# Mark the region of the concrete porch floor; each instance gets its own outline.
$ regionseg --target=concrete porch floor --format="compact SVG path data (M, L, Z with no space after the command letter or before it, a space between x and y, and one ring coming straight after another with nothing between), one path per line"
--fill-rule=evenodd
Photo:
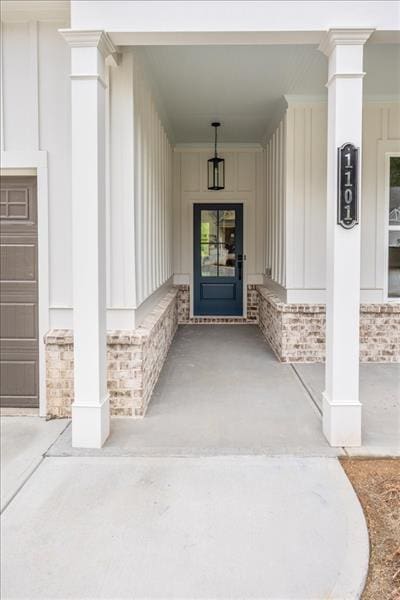
M144 419L116 418L112 421L111 435L102 450L81 450L71 448L71 429L67 428L48 452L48 456L157 456L253 454L281 455L286 454L309 456L336 456L344 454L400 455L400 364L361 365L361 400L364 406L363 417L364 444L362 449L330 448L322 432L320 405L324 382L324 365L291 365L279 363L257 326L251 325L186 325L179 327Z

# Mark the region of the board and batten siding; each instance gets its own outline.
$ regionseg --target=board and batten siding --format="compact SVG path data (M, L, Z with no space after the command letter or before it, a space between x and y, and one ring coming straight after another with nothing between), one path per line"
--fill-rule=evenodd
M108 210L108 278L110 282L107 301L109 329L129 329L137 326L157 300L157 291L167 285L172 276L172 149L165 129L159 115L140 55L134 51L127 51L122 54L118 68L109 68L110 85L108 133L110 137L110 172Z
M326 101L291 100L289 96L288 105L279 125L267 143L266 172L267 236L266 251L266 269L270 271L270 276L266 278L266 284L277 292L285 302L325 302L326 238L326 175L327 107ZM361 302L385 302L386 246L387 191L385 177L385 157L389 152L400 152L400 102L365 101L363 111L362 173L360 210L361 220ZM282 226L283 232L279 238Z
M286 231L285 225L286 205L286 158L285 154L286 148L286 117L285 115L266 145L266 192L265 196L266 206L266 242L265 265L267 279L285 288L286 278L285 249Z
M150 87L146 80L145 69L133 50L122 54L122 62L117 68L108 66L106 76L108 85L106 98L107 260L107 315L109 328L129 328L135 327L136 310L148 297L172 277L172 216L171 203L172 150L154 104ZM47 156L47 189L38 188L38 206L41 210L44 192L48 201L48 264L49 328L73 328L72 265L71 154L70 49L57 30L69 26L64 22L2 22L2 57L1 150L18 166L19 159L26 164L26 156ZM33 163L30 174L36 174Z
M39 232L41 227L40 216L46 194L48 205L48 248L44 248L45 240L39 240L40 253L46 252L48 259L50 320L51 326L61 318L62 325L69 326L71 321L66 315L72 304L72 245L71 234L72 218L71 209L70 144L71 132L70 109L70 49L58 32L59 28L68 27L68 22L33 21L27 22L2 22L1 49L1 70L2 74L1 99L1 148L6 158L2 165L7 164L15 168L32 158L31 168L35 170L37 160L47 165L46 189L38 188Z
M172 148L165 129L159 115L149 86L146 81L143 69L134 59L134 120L135 160L134 180L135 186L135 240L136 274L136 306L138 306L173 276L172 260Z
M243 203L244 211L244 253L247 259L244 265L244 276L246 283L262 283L263 279L266 235L265 192L265 152L259 144L221 144L218 148L219 155L225 159L225 189L218 191L207 190L207 161L214 154L208 145L182 145L175 146L174 155L174 181L173 188L174 210L173 224L174 240L174 281L178 284L192 284L193 276L193 204L198 203Z

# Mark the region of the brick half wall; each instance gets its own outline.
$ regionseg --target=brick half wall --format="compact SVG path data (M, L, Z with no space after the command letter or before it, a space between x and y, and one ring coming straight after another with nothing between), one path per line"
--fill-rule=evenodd
M126 416L141 417L145 415L148 405L178 325L177 295L179 290L173 287L135 331L110 331L107 336L107 382L112 416ZM73 374L74 360L73 332L69 330L52 330L45 336L46 356L47 414L52 417L70 417L74 393L73 388L74 378Z
M259 297L259 326L265 337L281 362L323 362L325 358L325 304L285 304L273 293L263 286L257 286ZM400 305L395 303L384 304L362 304L360 308L360 361L365 362L400 362Z

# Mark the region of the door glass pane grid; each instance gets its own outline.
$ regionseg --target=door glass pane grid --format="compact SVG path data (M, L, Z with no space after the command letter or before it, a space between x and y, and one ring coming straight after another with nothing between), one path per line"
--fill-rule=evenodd
M236 227L236 210L201 210L201 275L204 277L235 277L235 272L236 254L235 249Z

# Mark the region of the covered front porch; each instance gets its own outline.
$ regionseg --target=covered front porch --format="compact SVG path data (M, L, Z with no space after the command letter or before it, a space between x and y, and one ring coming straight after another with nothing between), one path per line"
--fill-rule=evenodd
M58 312L47 335L47 413L53 416L72 416L72 445L77 448L100 448L110 435L110 415L145 417L145 423L130 422L137 441L155 448L155 440L145 439L152 426L152 411L157 411L157 395L152 395L172 342L172 361L190 331L198 339L179 368L183 373L165 388L171 413L162 423L180 422L174 410L174 394L192 397L191 402L179 406L194 423L208 409L209 428L193 429L194 439L209 434L206 446L230 447L229 427L233 433L242 406L252 403L259 416L254 434L257 445L267 438L313 447L359 447L362 443L362 408L359 396L359 361L395 362L399 360L399 304L389 299L388 253L392 238L388 214L391 166L399 147L398 105L393 99L399 85L395 77L383 77L377 65L395 64L398 55L387 37L371 28L355 28L261 36L249 31L244 45L242 37L213 35L213 46L195 36L153 38L98 25L98 16L93 14L93 28L83 27L77 6L70 27L59 31L71 48L72 126L72 273L74 296L70 314ZM212 155L210 122L222 122L220 154L225 159L226 179L218 191L207 181L207 163ZM280 363L325 362L322 407L313 401L297 369ZM338 149L351 144L346 181L352 192L338 187ZM212 422L216 396L230 408L232 419L227 430ZM214 365L229 356L237 368L206 369L208 357ZM352 199L345 218L339 214L338 196ZM202 374L201 385L191 392L190 383ZM242 380L240 400L232 382ZM251 449L244 436L235 446ZM248 346L245 335L252 330L253 342ZM376 90L388 95L376 100ZM207 353L211 339L215 352Z
M370 456L395 456L400 454L399 437L400 409L400 364L368 364L361 366L360 389L360 400L364 407L363 420L363 446L359 448L332 448L322 433L322 394L324 383L324 364L284 364L278 361L258 327L244 324L240 325L181 325L177 331L144 419L113 418L110 436L101 450L75 449L71 447L71 427L67 429L48 451L46 456L188 456L259 455L278 456L283 455L331 457L352 454Z

